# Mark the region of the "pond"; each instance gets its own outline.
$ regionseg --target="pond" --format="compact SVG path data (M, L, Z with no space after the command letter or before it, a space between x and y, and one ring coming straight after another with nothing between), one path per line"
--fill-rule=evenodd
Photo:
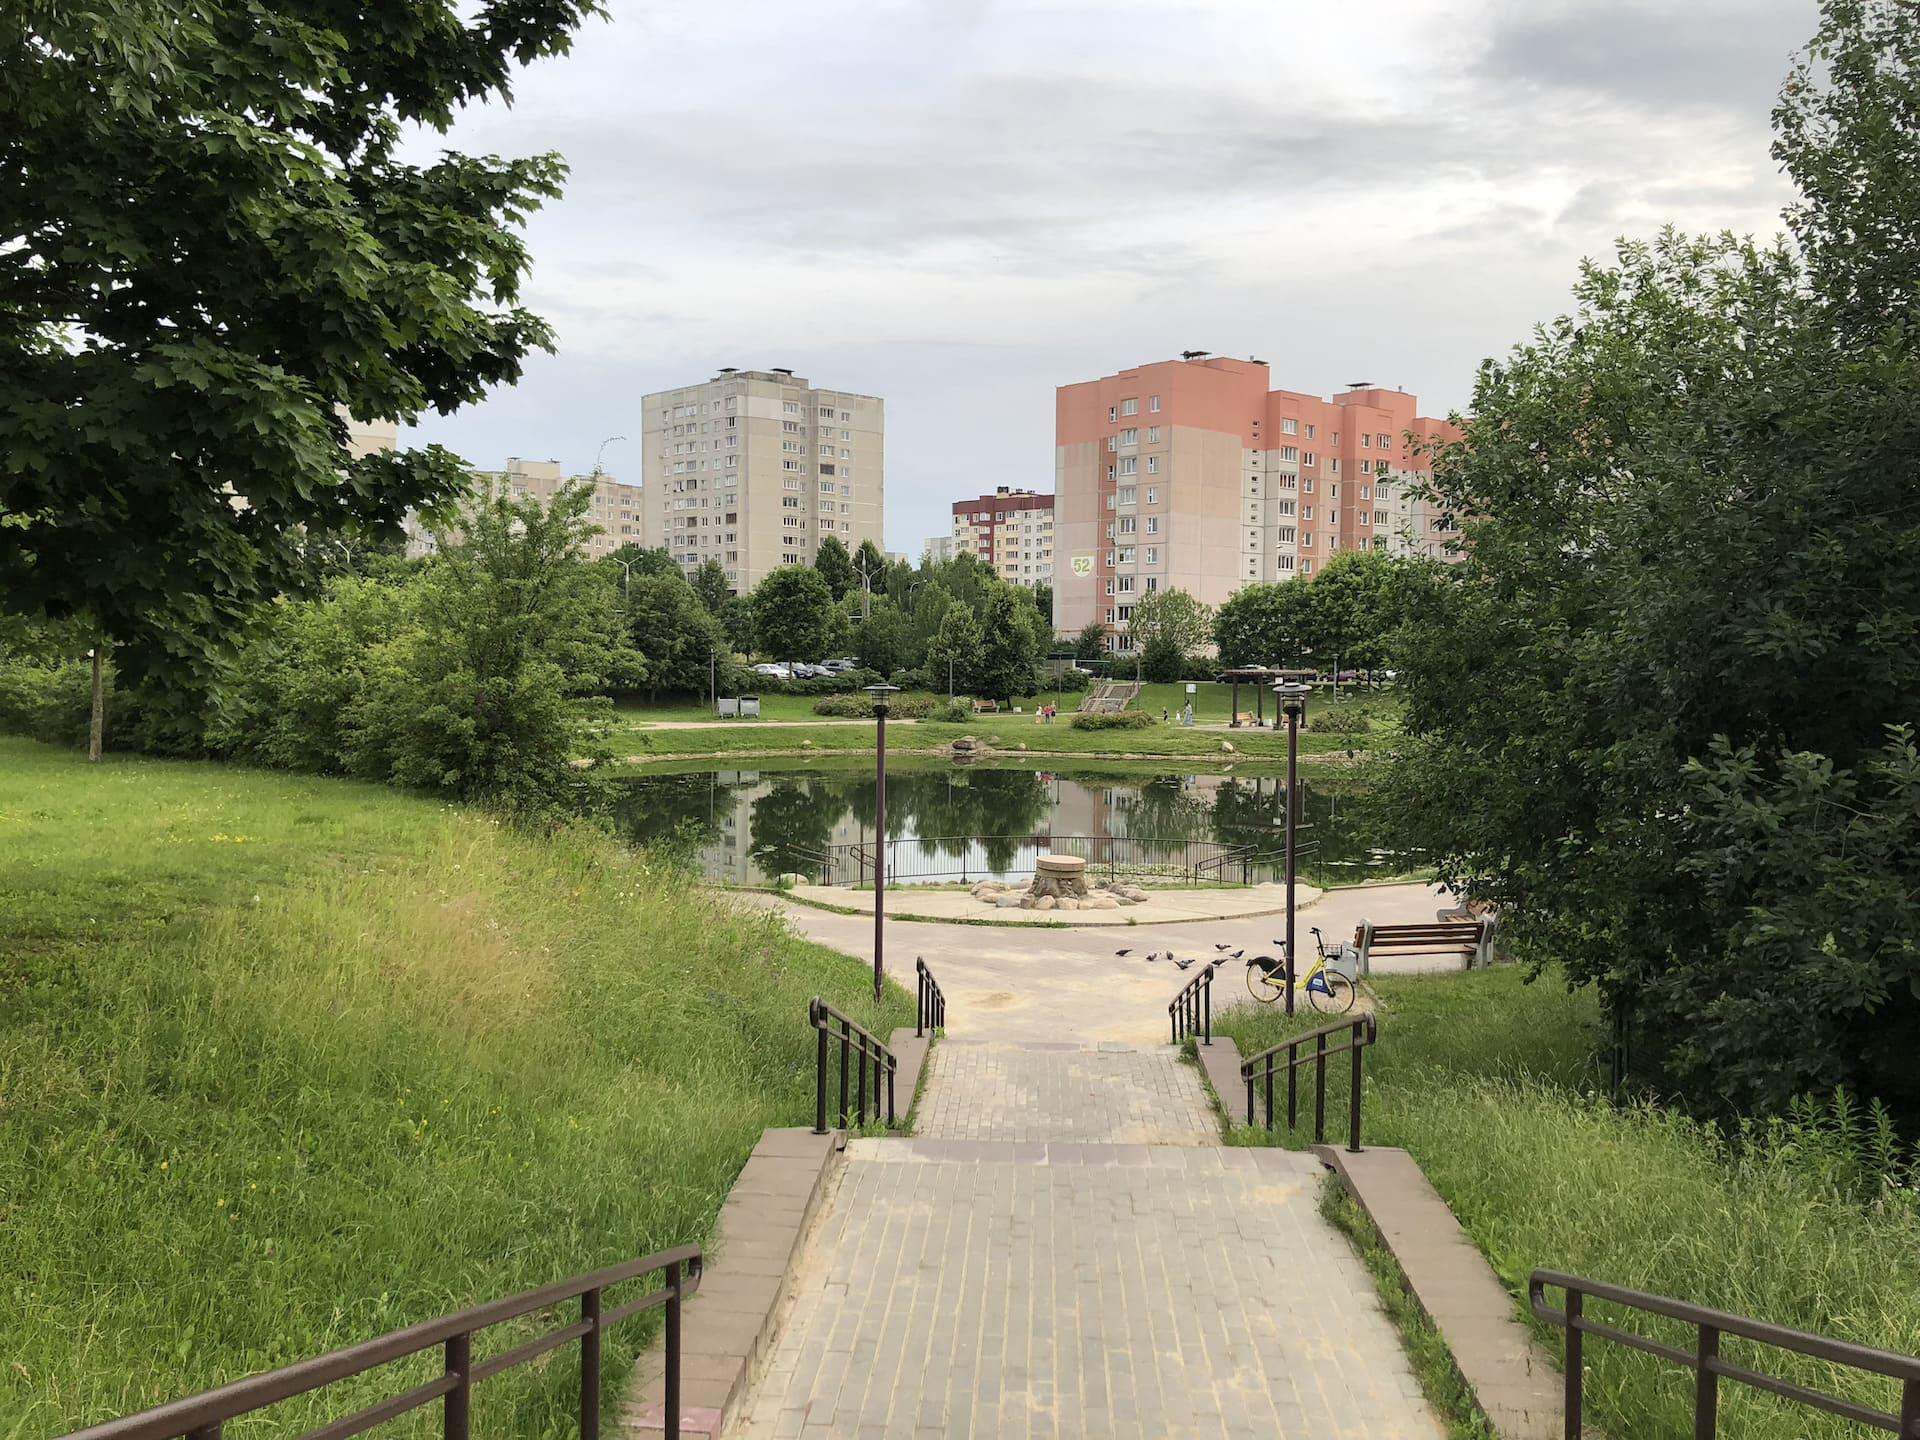
M1198 865L1198 874L1231 881L1277 879L1283 872L1285 778L1272 773L1197 773L1173 767L1045 767L1031 763L955 764L935 759L902 759L888 764L889 884L950 883L1031 875L1033 855L1053 850L1097 856L1144 855ZM747 768L675 766L625 780L616 820L637 843L671 843L689 850L709 879L757 887L791 871L853 884L868 880L874 817L872 762L766 761ZM1303 780L1299 873L1311 884L1326 885L1387 878L1415 868L1386 838L1364 787L1345 775Z

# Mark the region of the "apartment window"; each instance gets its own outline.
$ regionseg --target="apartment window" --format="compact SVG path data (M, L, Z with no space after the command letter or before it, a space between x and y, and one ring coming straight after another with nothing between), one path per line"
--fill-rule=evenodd
M1299 454L1296 447L1287 446L1279 448L1278 455L1279 461L1283 463L1297 463Z
M1374 523L1377 525L1386 525L1388 517L1386 511L1374 511Z
M1137 428L1127 428L1120 433L1120 445L1125 446L1137 446L1139 438L1139 432Z
M1147 436L1149 444L1158 444L1161 440L1161 427L1157 426L1152 426L1148 428Z
M1300 536L1299 545L1303 548L1312 548L1314 543L1314 537L1313 532L1309 531Z
M1110 577L1105 582L1105 595L1112 597L1115 593L1115 580ZM1111 612L1109 612L1109 618L1111 618Z
M1370 487L1366 485L1361 485L1359 491L1359 497L1362 501L1366 501L1371 498Z
M1106 447L1109 453L1113 453L1117 450L1118 442L1118 436L1110 435L1107 439L1107 443Z
M1132 398L1121 401L1120 411L1123 416L1132 416L1138 414L1138 398Z
M1363 510L1359 512L1357 517L1359 525L1367 525L1369 522L1369 512Z
M1307 521L1311 521L1314 517L1314 509L1313 505L1309 504L1302 507L1300 513L1300 518Z
M1295 502L1288 500L1277 500L1275 507L1275 514L1289 516L1295 515Z
M1118 552L1117 563L1121 565L1131 565L1135 563L1135 553L1134 548L1123 548Z
M1296 420L1292 418L1283 418L1281 422L1281 430L1283 434L1294 435L1298 434L1298 428Z
M1132 534L1137 532L1137 517L1130 515L1119 517L1118 528L1120 534Z
M1297 532L1295 527L1287 526L1278 528L1277 537L1277 543L1290 544L1295 542Z
M1370 448L1372 444L1372 435L1364 431L1360 437L1360 443L1363 448Z
M1136 488L1132 486L1120 486L1117 491L1117 503L1123 505L1131 505L1135 503L1136 497Z
M1121 456L1118 463L1118 474L1124 476L1130 476L1138 474L1138 456Z
M1116 612L1114 607L1106 607L1104 614L1106 624L1114 624Z
M1146 494L1146 504L1153 505L1158 503L1158 492L1157 487L1147 487Z
M1305 438L1310 439L1314 439L1316 435L1316 426L1310 423L1305 426Z
M1146 533L1151 534L1155 534L1159 533L1159 526L1160 518L1156 515L1151 515L1146 517Z
M1118 593L1123 595L1135 593L1135 577L1131 575L1123 575L1118 577Z
M1148 547L1145 551L1145 563L1148 565L1156 565L1158 562L1158 550L1154 547ZM1150 582L1149 589L1153 588Z
M1161 409L1161 398L1157 395L1150 396L1149 407L1150 411L1157 414Z
M1301 463L1303 467L1313 467L1316 463L1316 456L1315 452L1303 452Z
M1378 436L1378 442L1379 448L1386 449L1391 448L1391 437L1385 433Z
M1340 432L1336 431L1331 434L1331 444L1337 448L1340 443Z
M1118 408L1110 405L1109 410L1109 424L1117 423L1118 417Z
M1340 494L1340 487L1337 482L1330 485L1330 498L1337 500Z
M801 407L798 402L789 401L784 403L783 409L786 414L793 415L797 415L801 413Z
M1147 458L1147 473L1151 474L1155 474L1159 473L1159 463L1160 457L1156 455L1149 455Z
M1106 468L1105 472L1107 481L1111 481L1115 479L1116 469L1115 465L1109 464Z

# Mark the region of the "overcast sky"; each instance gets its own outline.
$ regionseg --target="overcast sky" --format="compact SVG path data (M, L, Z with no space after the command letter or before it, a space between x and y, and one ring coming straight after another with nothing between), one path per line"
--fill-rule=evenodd
M1366 5L1251 0L610 0L611 23L590 22L570 55L522 73L514 106L473 110L452 135L458 148L511 155L558 149L573 167L566 194L529 226L534 268L525 299L557 327L558 354L534 358L519 386L415 431L489 468L516 454L589 470L604 438L607 470L638 481L641 394L709 378L720 366L789 367L823 385L887 399L887 545L917 555L926 537L946 532L948 502L1000 483L1051 489L1054 387L1194 348L1270 360L1276 385L1327 394L1356 379L1407 388L1435 415L1468 404L1475 366L1565 308L1578 260L1663 224L1774 235L1787 191L1768 154L1770 104L1792 56L1816 25L1812 0L1497 0L1370 0Z

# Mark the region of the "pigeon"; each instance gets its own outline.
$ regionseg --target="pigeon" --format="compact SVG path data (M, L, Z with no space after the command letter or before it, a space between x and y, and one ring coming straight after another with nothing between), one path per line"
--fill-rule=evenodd
M1132 952L1130 948L1123 948L1114 952L1117 956L1122 957L1129 956Z
M1158 952L1150 952L1146 958L1150 962L1157 962L1161 957Z
M1215 947L1217 951L1226 952L1229 948L1229 942L1217 942Z
M1234 951L1230 958L1238 960L1242 958L1244 954L1244 947L1243 949Z
M1174 963L1179 970L1183 971L1198 962L1193 958L1186 959L1176 959Z

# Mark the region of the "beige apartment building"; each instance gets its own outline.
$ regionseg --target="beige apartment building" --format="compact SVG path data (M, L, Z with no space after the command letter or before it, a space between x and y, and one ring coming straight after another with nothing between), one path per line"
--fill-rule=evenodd
M642 543L641 487L619 481L605 474L565 476L558 461L509 458L503 471L474 471L475 491L479 494L510 494L517 499L532 499L549 506L563 486L586 486L592 490L592 502L586 517L599 531L589 536L582 550L588 559L604 558L625 545ZM406 552L411 558L435 553L442 537L429 530L417 515L410 512L405 520ZM459 528L456 524L446 535L457 536Z
M1054 546L1054 496L1000 485L993 494L952 503L951 554L971 554L1007 582L1031 587L1052 582Z
M735 593L744 594L775 568L812 564L822 539L833 534L852 552L866 539L884 549L884 400L876 397L818 388L788 370L747 371L728 367L705 383L645 396L642 445L646 544L667 548L689 576L707 559L719 560Z
M1416 396L1362 383L1330 398L1271 388L1267 363L1188 354L1058 389L1056 400L1056 632L1071 636L1095 620L1107 627L1111 651L1128 652L1131 611L1142 595L1176 587L1215 607L1244 585L1310 577L1336 553L1360 549L1451 558L1447 521L1409 493L1409 483L1428 469L1422 446L1458 435L1449 423L1419 415Z

